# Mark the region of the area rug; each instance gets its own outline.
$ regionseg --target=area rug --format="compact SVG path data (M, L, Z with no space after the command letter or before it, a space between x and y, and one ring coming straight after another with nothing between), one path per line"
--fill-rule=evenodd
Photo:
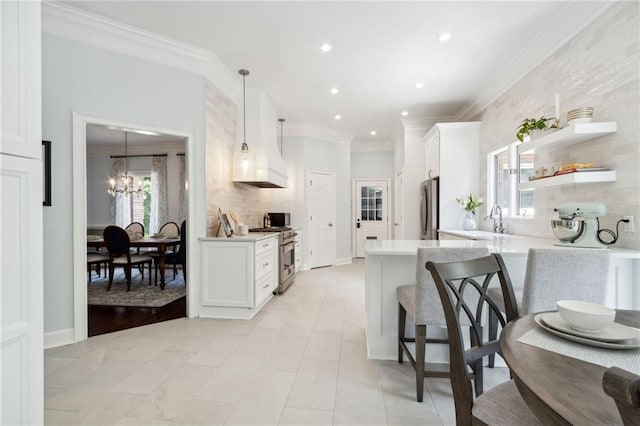
M134 268L130 292L126 291L127 285L123 269L116 269L111 289L107 292L108 279L103 269L101 278L93 271L92 276L92 282L88 284L88 305L144 307L162 307L186 295L186 289L181 270L178 274L173 280L173 270L167 270L165 290L161 290L159 285L153 285L149 286L148 271L145 271L145 277L143 281L139 272Z

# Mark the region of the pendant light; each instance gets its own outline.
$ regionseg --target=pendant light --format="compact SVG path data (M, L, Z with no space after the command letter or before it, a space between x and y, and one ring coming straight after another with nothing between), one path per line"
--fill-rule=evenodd
M245 69L240 69L239 72L243 77L243 142L241 146L241 151L243 155L243 161L246 162L247 160L247 155L249 151L248 145L246 142L246 110L245 77L249 75L249 71Z
M124 170L124 174L122 175L110 178L109 183L108 193L115 197L118 193L126 195L139 193L143 190L140 182L137 188L134 187L134 177L128 175L128 132L125 130L125 141Z
M280 151L281 157L283 154L283 124L285 121L285 119L283 118L279 118L278 120L280 123L281 130L280 141Z

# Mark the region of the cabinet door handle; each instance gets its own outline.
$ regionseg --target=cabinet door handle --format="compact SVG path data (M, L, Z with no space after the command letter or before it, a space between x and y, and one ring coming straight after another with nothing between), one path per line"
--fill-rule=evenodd
M263 243L263 247L269 247L270 244L269 243L265 243L264 245Z
M266 262L265 264L264 262L262 266L265 267L269 265L269 262Z

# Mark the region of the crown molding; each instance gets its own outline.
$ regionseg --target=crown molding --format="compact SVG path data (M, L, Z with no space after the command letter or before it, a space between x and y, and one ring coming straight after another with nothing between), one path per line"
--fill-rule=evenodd
M351 145L354 138L352 135L328 128L309 123L291 123L286 126L282 134L287 137L305 137L347 145Z
M107 50L203 76L235 102L241 89L241 80L212 52L183 43L85 11L55 2L42 2L42 32Z
M617 2L608 0L590 12L579 13L577 9L579 2L571 2L559 9L554 20L537 35L525 48L520 50L520 54L512 59L483 91L471 102L464 107L455 117L455 121L464 121L471 120L483 111L491 104L562 47L612 7ZM568 15L576 25L570 27L566 25Z

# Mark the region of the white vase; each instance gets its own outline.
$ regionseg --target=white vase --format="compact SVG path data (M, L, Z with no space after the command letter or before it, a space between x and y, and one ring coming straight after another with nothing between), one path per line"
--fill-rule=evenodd
M476 230L477 228L477 224L476 220L475 215L472 211L465 211L465 213L462 225L463 230L467 231Z

